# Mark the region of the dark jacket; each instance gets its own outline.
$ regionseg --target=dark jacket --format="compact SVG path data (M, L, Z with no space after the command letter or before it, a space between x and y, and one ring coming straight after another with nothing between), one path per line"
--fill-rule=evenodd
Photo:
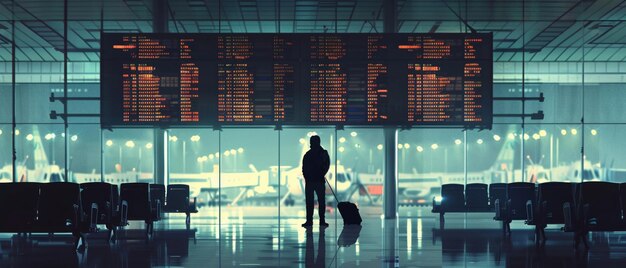
M304 155L303 159L302 168L302 172L306 181L314 181L318 180L324 182L324 177L328 171L330 166L330 160L328 152L320 146L318 147L313 147Z

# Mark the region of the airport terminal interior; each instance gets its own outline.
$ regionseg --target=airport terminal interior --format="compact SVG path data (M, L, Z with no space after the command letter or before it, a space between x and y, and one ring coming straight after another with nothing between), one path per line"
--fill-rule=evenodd
M611 0L1 0L0 15L0 267L625 267L626 262L626 1ZM309 193L314 212L312 226L306 227L308 191L326 181L321 202L328 227L319 226L317 195ZM329 158L314 143L316 135ZM302 161L309 149L311 162Z

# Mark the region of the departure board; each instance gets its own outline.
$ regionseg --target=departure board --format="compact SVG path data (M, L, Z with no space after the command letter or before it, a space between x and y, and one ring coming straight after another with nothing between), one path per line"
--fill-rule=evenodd
M492 34L472 34L168 34L112 33L102 35L101 54L101 76L102 126L111 126L244 125L455 125L467 127L490 128L492 123Z

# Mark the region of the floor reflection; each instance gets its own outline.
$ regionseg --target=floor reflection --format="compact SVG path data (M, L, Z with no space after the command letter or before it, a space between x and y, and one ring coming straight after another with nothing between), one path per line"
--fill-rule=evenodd
M500 230L488 229L473 229L445 230L433 229L433 244L440 243L443 260L443 266L474 266L497 267L623 267L626 263L626 250L622 242L624 234L618 233L596 233L591 236L592 248L588 251L583 250L577 251L573 249L572 234L553 230L548 233L550 240L543 246L537 245L534 241L534 230L514 230L511 237L505 237Z
M87 235L88 246L85 252L77 253L73 250L71 235L34 235L27 238L9 234L0 234L0 267L221 267L287 267L291 268L322 267L555 267L626 267L626 235L622 233L594 233L590 236L591 248L588 252L576 252L573 248L572 235L553 228L546 233L548 240L544 248L535 247L532 229L522 224L512 225L513 233L510 239L503 238L498 224L486 215L450 215L446 222L447 229L440 231L437 218L424 212L423 216L389 220L381 219L379 211L370 211L363 207L361 211L364 219L362 226L343 226L340 217L330 219L331 227L320 230L319 225L309 229L301 228L302 219L290 219L282 220L266 218L260 219L253 218L231 219L225 224L217 224L214 218L195 217L192 221L192 230L185 230L184 217L171 217L155 225L155 234L150 241L146 241L141 224L134 224L119 233L119 242L112 245L106 242L106 232Z
M326 254L325 231L326 228L320 227L318 234L318 239L317 256L315 251L313 233L313 228L306 228L306 254L305 252L306 267L309 268L326 267Z

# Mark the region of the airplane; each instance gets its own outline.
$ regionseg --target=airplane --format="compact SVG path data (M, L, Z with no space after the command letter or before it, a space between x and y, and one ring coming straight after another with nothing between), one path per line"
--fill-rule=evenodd
M503 182L510 182L515 181L512 169L514 161L515 152L514 147L515 139L506 139L503 144L492 166L486 170L477 172L467 172L467 180L464 172L437 172L419 173L414 167L411 173L398 173L398 205L403 206L428 205L432 199L439 194L442 184L488 183ZM361 173L357 174L358 180L368 189L370 194L377 196L379 200L383 193L383 174L379 170L374 174Z

